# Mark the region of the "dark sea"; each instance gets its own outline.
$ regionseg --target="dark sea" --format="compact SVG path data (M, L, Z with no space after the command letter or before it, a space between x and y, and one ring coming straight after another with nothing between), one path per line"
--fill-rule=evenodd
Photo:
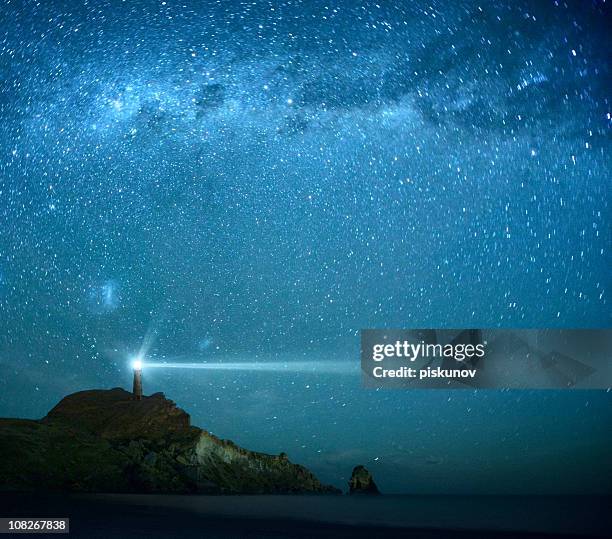
M4 515L39 517L49 516L70 518L70 538L226 538L389 537L531 537L607 537L612 521L610 497L490 496L379 496L374 497L324 496L209 496L104 494L36 497L31 495L3 494L0 500Z

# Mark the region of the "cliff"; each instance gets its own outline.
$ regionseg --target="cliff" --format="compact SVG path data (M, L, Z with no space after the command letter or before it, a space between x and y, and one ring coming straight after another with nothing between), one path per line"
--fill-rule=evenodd
M0 490L52 490L102 492L188 492L263 494L288 493L338 493L337 489L323 484L306 468L290 462L283 453L277 456L249 451L191 425L189 415L160 393L145 397L140 401L133 400L131 393L116 389L83 391L65 397L41 420L0 419Z

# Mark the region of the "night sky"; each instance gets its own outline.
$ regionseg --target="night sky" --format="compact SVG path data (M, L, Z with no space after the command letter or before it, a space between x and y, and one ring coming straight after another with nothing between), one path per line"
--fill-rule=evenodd
M144 343L151 362L310 361L314 372L144 369L145 393L163 391L191 414L193 423L250 449L287 455L342 488L356 463L368 466L383 492L610 492L612 392L363 390L359 376L359 329L373 327L602 327L610 326L610 139L609 5L599 1L306 1L0 0L0 416L41 417L66 393L88 388L131 387L130 361ZM327 373L324 361L346 361L348 373Z

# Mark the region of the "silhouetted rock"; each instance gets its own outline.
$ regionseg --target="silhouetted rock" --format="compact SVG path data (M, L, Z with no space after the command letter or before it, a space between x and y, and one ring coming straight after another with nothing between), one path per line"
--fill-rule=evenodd
M144 437L150 439L163 438L170 434L186 433L190 431L190 416L172 401L165 398L164 393L156 393L135 403L132 394L120 388L115 388L110 390L91 390L78 392L64 397L41 421L46 424L67 424L82 429L106 439L130 439Z
M67 396L41 420L0 419L0 490L53 490L115 492L301 493L339 493L337 489L323 484L306 468L290 462L284 452L277 456L249 451L191 425L189 415L160 393L136 401L128 391L116 389L83 391Z
M353 470L349 483L349 494L361 494L376 495L380 493L370 473L364 466L358 465Z

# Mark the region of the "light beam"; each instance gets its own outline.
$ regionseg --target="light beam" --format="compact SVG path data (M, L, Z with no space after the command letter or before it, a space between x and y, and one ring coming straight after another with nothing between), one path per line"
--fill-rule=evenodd
M142 363L142 368L149 369L154 368L158 369L162 368L175 369L194 369L220 371L244 371L300 373L312 373L349 374L359 374L360 370L359 364L351 361L316 361L298 361L300 362L287 361L281 362L277 361L255 362L208 362L204 363L184 362L178 362L154 363L152 362Z
M138 357L132 361L132 368L135 370L142 370L143 364L142 358Z

